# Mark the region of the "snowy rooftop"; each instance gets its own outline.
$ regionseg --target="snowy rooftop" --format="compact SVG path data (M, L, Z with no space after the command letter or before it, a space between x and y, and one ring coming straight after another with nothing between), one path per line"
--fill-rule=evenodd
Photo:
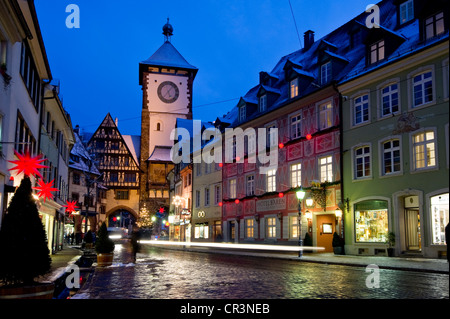
M196 67L189 64L186 60L169 41L166 41L150 58L140 63L142 64L149 65L163 66L179 68L191 70L198 70Z

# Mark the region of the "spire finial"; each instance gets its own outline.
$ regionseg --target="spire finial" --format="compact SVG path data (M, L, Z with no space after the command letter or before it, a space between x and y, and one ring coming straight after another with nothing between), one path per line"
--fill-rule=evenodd
M171 40L171 36L173 35L173 28L171 24L169 22L169 18L167 18L167 22L163 27L163 35L165 36L165 40L166 42Z

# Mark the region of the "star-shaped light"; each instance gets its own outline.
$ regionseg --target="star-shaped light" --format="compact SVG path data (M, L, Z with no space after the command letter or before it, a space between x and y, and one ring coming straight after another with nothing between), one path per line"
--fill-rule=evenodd
M53 199L54 195L50 192L58 191L58 189L53 187L54 180L48 183L45 183L45 181L41 180L38 181L39 186L37 187L33 187L34 189L39 190L38 194L39 198L43 197L45 202L47 198L52 199Z
M63 207L66 207L66 212L69 212L69 216L76 211L79 207L76 206L77 201L73 201L71 202L67 201L67 205L63 205Z
M27 176L34 176L38 175L38 176L42 177L38 170L42 168L46 168L49 166L41 165L42 162L46 161L46 159L41 159L42 154L32 158L28 151L24 154L20 154L16 150L15 153L18 158L18 160L8 162L15 164L16 166L8 170L18 170L17 175L23 172Z

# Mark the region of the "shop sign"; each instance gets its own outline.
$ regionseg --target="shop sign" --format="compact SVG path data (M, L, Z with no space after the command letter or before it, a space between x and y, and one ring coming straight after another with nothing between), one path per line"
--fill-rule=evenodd
M274 198L265 200L258 200L256 203L256 211L259 212L264 212L278 210L282 210L286 209L286 197L281 198L277 197L278 198Z

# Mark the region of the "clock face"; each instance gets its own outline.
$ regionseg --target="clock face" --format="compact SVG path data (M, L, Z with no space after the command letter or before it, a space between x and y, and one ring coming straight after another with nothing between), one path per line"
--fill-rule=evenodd
M177 86L177 85L172 82L168 81L161 83L158 88L157 92L160 99L162 101L169 104L174 102L178 99L179 95L179 90Z

